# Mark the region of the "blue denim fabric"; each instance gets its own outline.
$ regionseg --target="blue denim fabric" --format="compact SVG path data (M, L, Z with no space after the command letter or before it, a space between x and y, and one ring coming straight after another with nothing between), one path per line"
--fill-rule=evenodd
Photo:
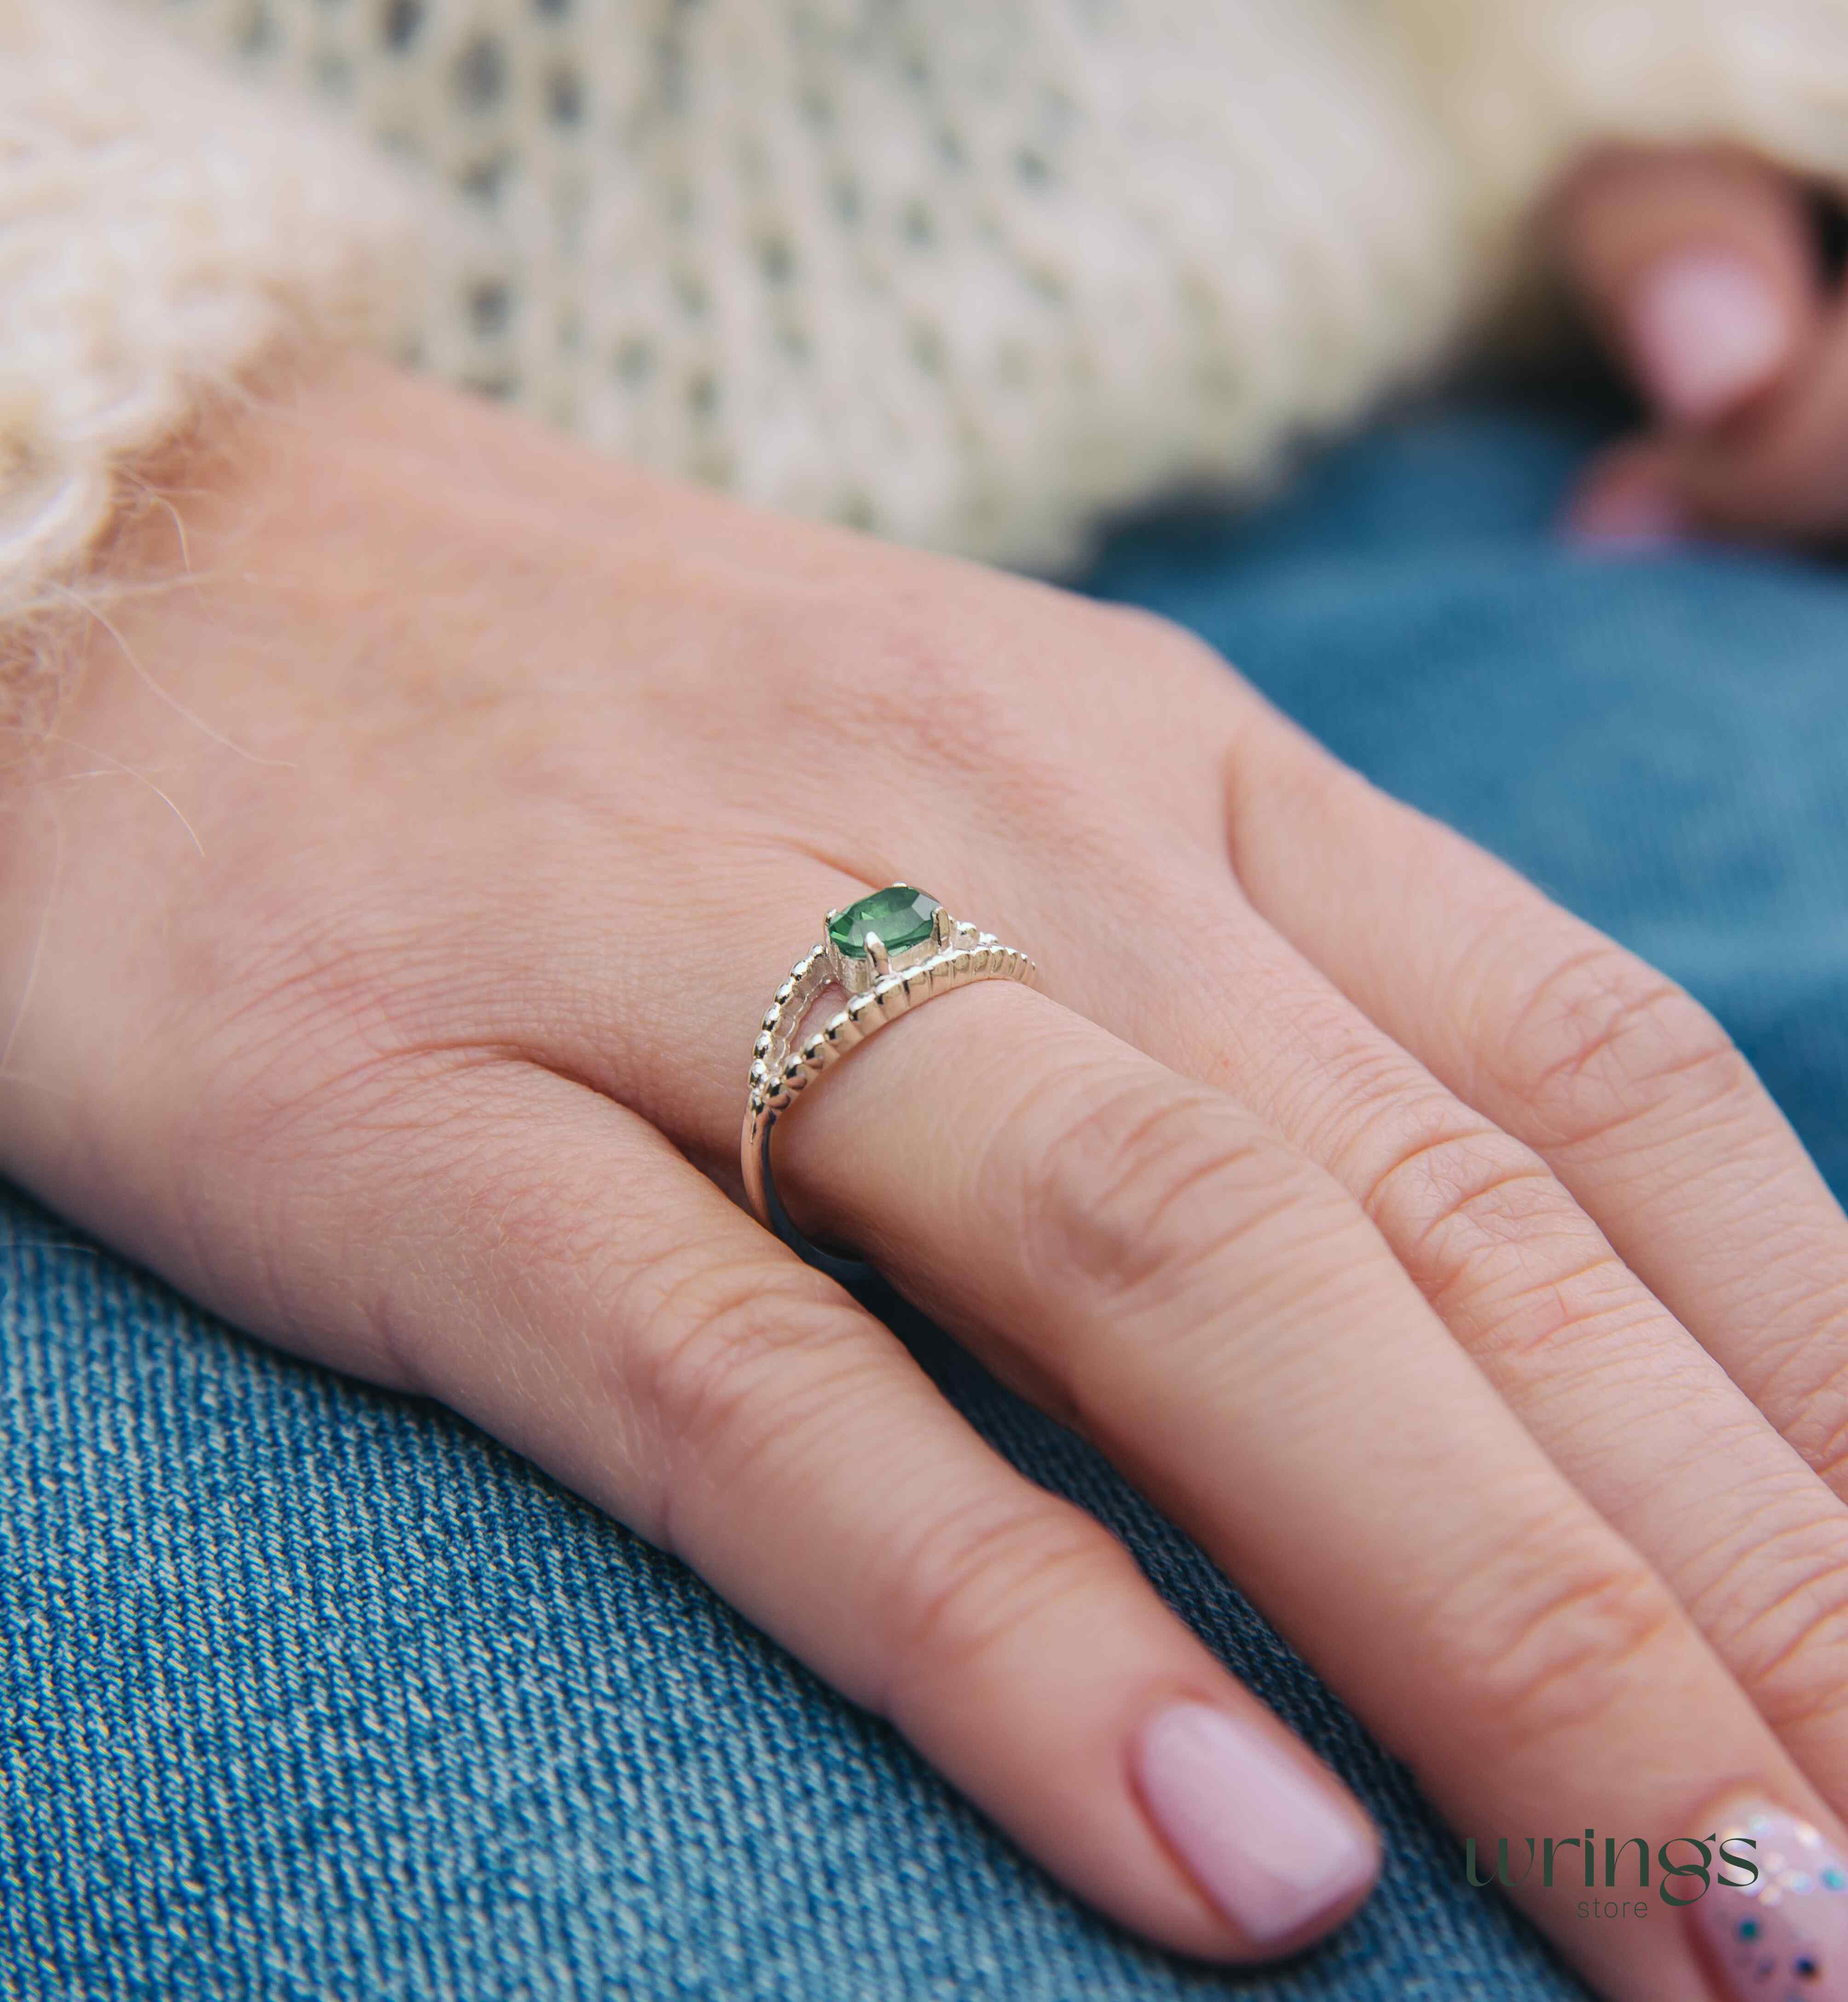
M1034 1477L1097 1511L1214 1647L1348 1777L1382 1822L1391 1861L1379 1895L1337 1940L1288 1968L1238 1978L1165 1958L1074 1906L934 1778L887 1729L849 1708L666 1560L446 1413L280 1358L207 1317L20 1198L0 1202L0 1997L677 1999L1146 2002L1236 1993L1295 2002L1539 2001L1581 1992L1521 1922L1462 1881L1459 1859L1405 1778L1206 1562L1082 1446L1006 1395L928 1330L906 1328L971 1420ZM1347 449L1255 521L1151 524L1118 539L1093 584L1187 619L1354 762L1473 833L1693 985L1738 1033L1840 1189L1848 1181L1848 818L1837 678L1848 673L1848 583L1824 570L1713 555L1599 563L1560 552L1544 528L1582 441L1539 420L1480 417L1412 422Z

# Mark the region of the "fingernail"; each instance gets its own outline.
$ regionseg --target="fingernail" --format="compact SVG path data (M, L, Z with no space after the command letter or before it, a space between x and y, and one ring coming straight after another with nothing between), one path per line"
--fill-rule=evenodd
M1780 300L1765 276L1746 260L1722 252L1701 252L1675 255L1648 267L1632 288L1627 305L1627 336L1644 388L1661 410L1675 420L1696 425L1711 422L1770 382L1787 358L1792 331Z
M1268 1945L1299 1930L1316 1916L1347 1902L1370 1880L1376 1865L1374 1847L1355 1819L1266 1733L1208 1704L1190 1701L1175 1704L1155 1714L1140 1735L1133 1755L1137 1784L1152 1819L1224 1916L1254 1945Z
M1661 546L1683 540L1688 532L1688 519L1676 496L1667 488L1644 480L1614 478L1606 483L1592 486L1575 500L1564 522L1567 533L1582 542L1639 549Z
M1711 1887L1686 1909L1728 2002L1784 2002L1787 1997L1801 1997L1804 2002L1848 2002L1848 1861L1811 1825L1776 1808L1747 1806L1721 1820ZM1752 1865L1758 1874L1742 1885L1738 1882Z

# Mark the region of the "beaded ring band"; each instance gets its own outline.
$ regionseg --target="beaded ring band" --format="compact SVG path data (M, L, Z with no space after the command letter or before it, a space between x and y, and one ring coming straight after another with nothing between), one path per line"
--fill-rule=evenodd
M990 934L951 917L936 898L909 884L891 884L827 916L823 940L801 959L776 992L755 1043L741 1142L741 1165L747 1197L757 1218L810 1264L851 1286L864 1282L873 1269L861 1261L834 1256L816 1247L792 1224L776 1193L769 1146L776 1121L814 1080L880 1028L926 1000L979 981L1003 978L1031 984L1037 975L1033 960ZM844 994L847 1004L797 1047L815 1003L832 989Z

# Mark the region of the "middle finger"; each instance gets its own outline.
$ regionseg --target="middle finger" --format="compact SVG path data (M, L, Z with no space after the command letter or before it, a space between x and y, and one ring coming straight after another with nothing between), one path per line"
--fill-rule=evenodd
M1848 1587L1848 1511L1732 1379L1632 1271L1540 1155L1456 1097L1265 924L1228 884L1201 881L1185 897L1201 977L1185 985L1233 996L1215 1011L1175 1006L1171 989L1128 990L1090 1010L1180 1072L1219 1083L1341 1184L1365 1212L1445 1326L1572 1484L1658 1570L1752 1700L1833 1805L1848 1806L1848 1741L1840 1707L1848 1683L1848 1636L1840 1614Z

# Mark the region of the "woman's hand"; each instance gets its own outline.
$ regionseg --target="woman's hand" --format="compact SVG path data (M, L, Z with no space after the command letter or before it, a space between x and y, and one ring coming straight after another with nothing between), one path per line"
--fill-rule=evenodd
M964 1427L887 1331L729 1202L752 1038L767 999L832 906L903 877L1037 956L1044 990L977 985L897 1023L810 1093L779 1135L780 1181L809 1226L861 1248L1003 1376L1088 1435L1214 1555L1492 1857L1496 1839L1710 1836L1745 1799L1813 1821L1838 1847L1848 1794L1848 1225L1738 1055L1688 998L1454 835L1380 796L1285 723L1201 647L1151 619L655 483L437 389L353 365L183 457L118 554L117 573L187 580L99 598L77 644L82 682L49 741L23 744L0 802L0 1167L228 1317L304 1355L445 1400L685 1561L856 1701L877 1711L1083 1897L1173 1948L1231 1960L1277 1955L1333 1926L1365 1895L1377 1845L1355 1805L1212 1658L1097 1523L1020 1477ZM1577 1848L1515 1895L1608 1993L1665 2001L1702 1992L1693 1938L1732 1892L1635 1924L1586 1924Z
M1825 267L1811 194L1795 178L1742 152L1710 149L1607 150L1588 160L1565 185L1553 213L1555 236L1569 275L1613 352L1655 417L1651 433L1613 450L1595 468L1573 504L1572 525L1592 537L1655 539L1696 533L1838 548L1848 537L1848 302Z

